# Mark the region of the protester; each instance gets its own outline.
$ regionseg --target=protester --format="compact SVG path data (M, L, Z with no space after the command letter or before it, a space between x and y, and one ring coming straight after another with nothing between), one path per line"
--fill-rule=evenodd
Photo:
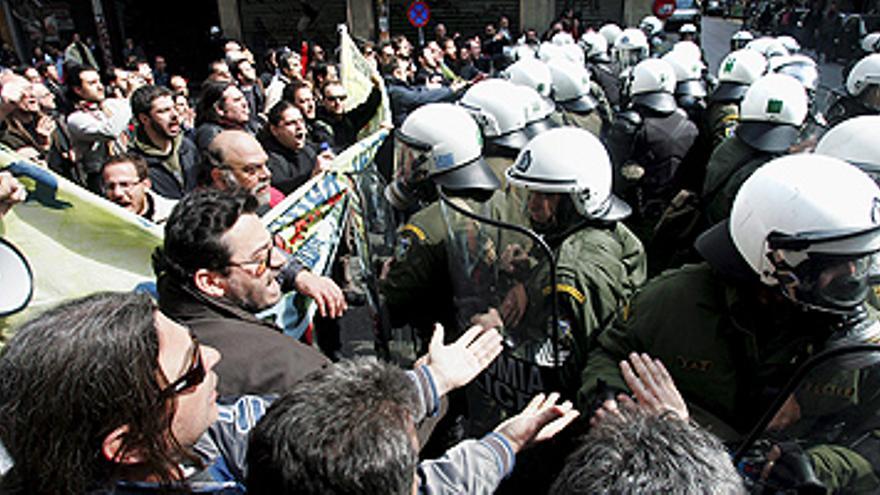
M133 154L122 154L110 158L102 168L103 190L106 198L124 208L156 224L161 224L165 222L176 202L156 194L152 189L152 184L148 174L149 169L146 161L140 156Z
M279 331L275 325L261 321L253 314L275 304L281 298L281 286L277 279L281 272L291 279L297 291L315 300L321 314L333 317L341 316L346 306L341 290L328 278L312 273L296 262L289 263L287 255L278 247L255 213L258 205L255 199L247 193L201 190L188 195L176 206L166 224L164 246L154 256L154 266L158 279L159 305L163 312L189 327L201 341L214 346L226 356L216 371L221 380L218 389L221 396L233 396L248 393L281 393L311 372L330 363L316 350Z
M329 168L334 156L329 149L316 149L307 143L307 131L304 118L296 106L285 100L281 100L268 113L268 124L259 137L260 142L269 157L267 165L271 173L271 184L285 195L290 194L310 178Z
M100 192L100 168L109 156L123 152L128 139L125 132L132 115L128 101L114 98L105 99L104 88L97 70L88 67L74 66L67 70L66 79L70 97L74 102L75 109L66 119L77 161L86 174L86 185L93 192Z
M171 91L164 87L152 85L142 87L135 91L131 98L132 111L137 121L136 131L129 150L145 159L149 169L149 177L156 193L170 199L178 199L196 187L198 178L198 153L194 144L182 133L181 118L177 110Z
M317 125L326 131L331 140L330 144L333 150L338 153L356 142L358 133L371 119L381 103L381 80L376 72L371 74L372 89L366 100L357 106L346 111L345 102L347 95L345 87L340 82L331 82L324 86L322 93L323 106L317 110Z

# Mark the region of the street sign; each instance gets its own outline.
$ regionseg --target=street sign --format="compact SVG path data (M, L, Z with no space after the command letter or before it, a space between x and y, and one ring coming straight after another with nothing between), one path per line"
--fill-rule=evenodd
M427 3L421 0L416 0L411 3L408 9L407 16L409 21L413 27L422 28L427 25L430 19L430 9L427 4Z
M655 16L662 20L669 18L673 13L675 9L676 5L676 0L655 0L652 7L652 10Z

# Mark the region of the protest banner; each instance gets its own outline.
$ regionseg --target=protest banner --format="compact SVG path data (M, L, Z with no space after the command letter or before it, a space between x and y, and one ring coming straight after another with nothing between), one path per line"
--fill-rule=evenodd
M373 73L379 74L377 69L362 54L348 32L347 27L343 24L338 27L340 38L340 79L348 95L346 102L346 111L350 110L366 100L373 88L371 77ZM361 139L374 133L383 126L390 128L391 120L390 102L382 80L379 87L382 94L382 101L373 119L358 133Z
M351 203L354 197L352 180L347 175L361 172L370 166L378 149L388 134L388 130L380 130L348 148L335 158L330 170L313 178L290 195L263 216L263 222L272 233L280 235L285 244L285 250L313 272L325 274L335 254L344 223L351 212ZM284 295L277 305L260 314L260 317L272 319L289 335L299 339L306 330L316 309L314 302L295 292ZM355 222L363 223L355 218Z
M162 243L163 233L160 227L70 182L47 169L23 160L7 149L0 149L0 169L11 172L27 188L28 196L25 202L14 207L0 222L0 235L19 249L31 267L34 279L34 296L26 309L0 322L0 328L16 324L37 313L66 300L101 291L125 291L154 288L154 277L151 265L151 252Z

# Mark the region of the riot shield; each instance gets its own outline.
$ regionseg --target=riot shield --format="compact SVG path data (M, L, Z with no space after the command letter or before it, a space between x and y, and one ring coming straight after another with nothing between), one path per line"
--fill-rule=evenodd
M346 258L346 279L354 279L364 292L365 302L370 308L375 317L374 338L374 349L381 358L392 359L391 343L394 339L388 317L382 313L378 288L378 280L382 265L392 254L398 220L396 212L389 202L384 199L384 193L386 182L375 166L370 166L347 174L352 190L352 206L347 225L349 233L348 237L353 245L352 253Z
M736 449L734 459L752 493L855 493L877 493L880 488L875 473L880 472L880 354L880 344L849 344L821 352L803 364L779 394L749 435Z
M500 191L484 203L468 202L441 194L441 206L447 230L446 242L456 310L457 333L475 324L497 328L504 338L504 351L475 382L469 393L469 412L472 434L478 434L492 427L506 415L519 412L536 393L557 391L566 395L572 350L571 324L559 314L554 254L540 236L524 226L524 203Z

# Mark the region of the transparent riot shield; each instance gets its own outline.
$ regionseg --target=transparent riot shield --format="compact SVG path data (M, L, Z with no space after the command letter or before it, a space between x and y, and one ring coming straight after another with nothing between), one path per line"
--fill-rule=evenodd
M475 382L468 394L471 433L477 434L490 428L506 415L518 412L538 393L557 391L567 395L568 374L573 351L572 346L571 325L559 315L554 253L538 235L524 226L522 202L500 191L485 203L476 203L441 195L441 205L447 230L447 249L454 295L458 334L474 324L497 328L504 338L504 351Z
M382 265L392 254L398 220L397 214L389 202L384 199L383 193L386 187L386 182L375 166L369 166L359 170L346 174L352 187L352 206L347 223L347 238L352 245L351 253L347 258L345 265L346 272L345 277L363 288L365 301L375 318L374 339L374 349L382 358L391 359L391 343L394 339L390 323L382 314L378 289L378 280Z
M849 344L821 352L803 364L780 393L745 440L736 448L734 459L752 493L877 493L880 489L876 473L880 473L880 344Z

